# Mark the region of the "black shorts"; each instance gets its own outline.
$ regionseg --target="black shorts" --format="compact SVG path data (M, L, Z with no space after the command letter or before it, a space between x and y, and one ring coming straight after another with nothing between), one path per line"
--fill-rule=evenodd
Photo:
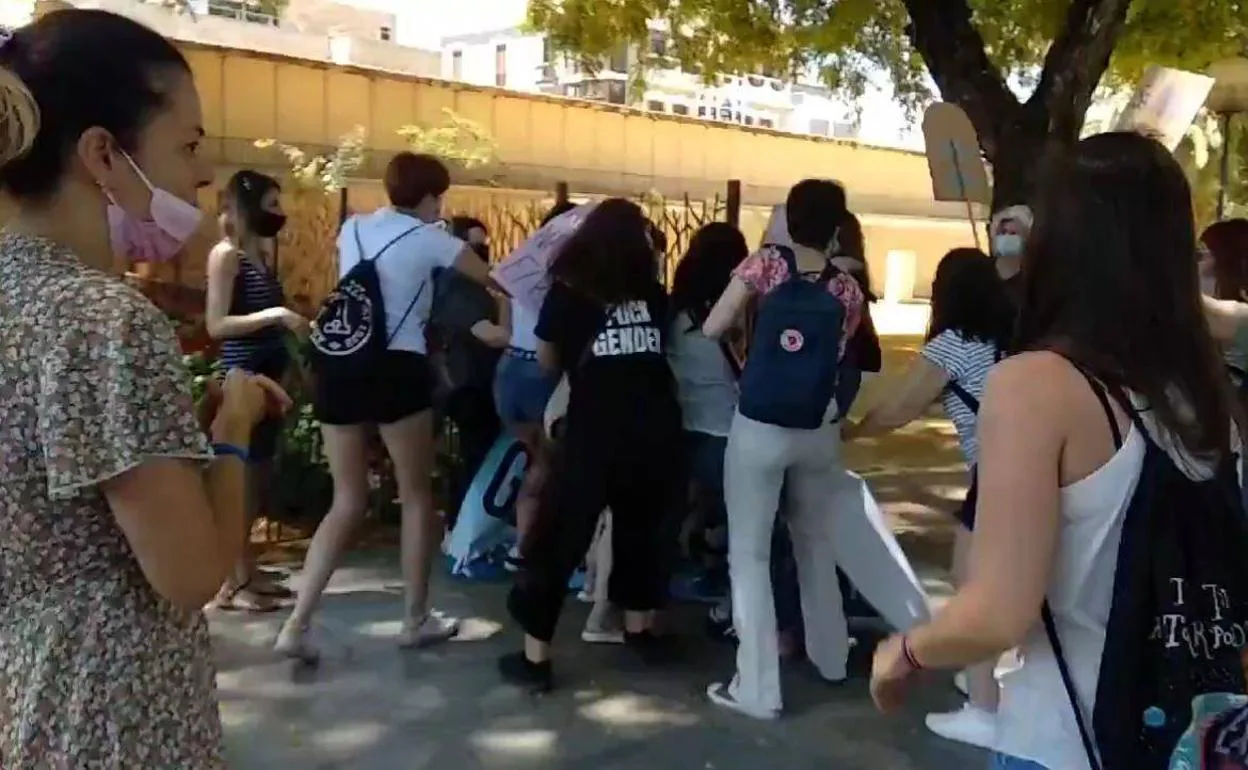
M256 351L245 357L232 359L223 358L222 377L228 368L240 368L255 374L263 375L281 385L291 363L284 347L277 347L263 351ZM265 461L273 459L277 452L285 423L285 417L270 417L262 420L253 428L249 448L250 458L255 461Z
M331 372L317 372L313 404L314 415L319 422L330 425L391 424L426 410L432 407L435 378L431 364L425 355L413 352L392 350L385 353L371 366L354 371L347 367Z

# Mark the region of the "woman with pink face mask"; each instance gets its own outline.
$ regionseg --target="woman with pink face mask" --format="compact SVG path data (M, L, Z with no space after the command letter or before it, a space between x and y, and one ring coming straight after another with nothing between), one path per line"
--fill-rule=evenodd
M245 536L245 468L253 427L290 404L278 385L235 369L196 412L172 323L159 309L109 271L116 255L135 261L174 258L203 219L195 195L211 178L211 167L198 153L204 134L201 107L188 64L172 43L132 20L95 9L52 12L0 41L0 185L18 209L0 234L0 325L8 334L0 358L0 629L0 755L6 768L144 767L201 770L224 767L208 630L199 608L215 594L242 553Z

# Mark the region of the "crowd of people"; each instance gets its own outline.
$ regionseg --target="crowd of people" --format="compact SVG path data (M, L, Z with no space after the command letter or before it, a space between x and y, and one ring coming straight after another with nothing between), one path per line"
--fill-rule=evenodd
M993 750L993 767L1014 770L1163 769L1204 696L1243 696L1248 584L1241 562L1248 540L1239 467L1248 334L1248 220L1218 222L1197 238L1186 177L1162 145L1137 133L1106 133L1079 142L1028 205L1005 207L991 220L992 254L957 248L940 260L931 289L931 322L922 348L892 391L851 419L864 372L881 370L862 228L838 183L808 178L791 188L783 211L789 240L752 250L734 226L711 223L693 237L669 291L659 277L666 238L632 201L598 201L554 255L540 309L509 295L490 275L489 233L478 219L442 217L451 174L437 158L400 152L384 174L389 206L347 219L337 240L340 281L313 322L288 307L270 259L271 242L285 224L277 179L244 169L223 190L220 242L209 255L206 318L226 372L195 405L170 319L109 271L115 256L148 261L175 259L202 222L196 191L212 182L199 101L187 62L169 41L137 23L103 11L57 11L0 39L0 185L17 206L0 237L0 415L0 755L6 768L222 767L220 727L204 604L263 612L290 593L256 573L245 537L266 493L292 365L288 336L306 340L334 498L309 547L299 594L275 644L279 653L310 663L320 654L310 629L319 600L367 506L369 441L375 430L393 463L402 513L402 646L429 646L453 638L459 625L430 601L430 575L446 521L434 506L433 457L439 414L456 426L465 467L454 483L452 510L502 430L524 443L531 457L516 510L519 537L508 609L524 644L498 661L503 679L540 692L555 686L552 641L573 574L602 532L611 565L584 640L622 644L648 665L669 665L679 654L664 614L682 531L725 542L729 593L711 615L737 642L735 673L706 689L710 703L758 720L781 715L780 657L803 651L825 681L844 682L850 646L828 506L852 480L841 454L845 442L898 430L939 402L952 420L971 477L953 562L957 593L929 619L891 635L875 649L870 692L883 712L899 707L920 671L955 672L969 699L961 711L927 717L934 733ZM569 396L557 436L543 425L548 403L563 379Z

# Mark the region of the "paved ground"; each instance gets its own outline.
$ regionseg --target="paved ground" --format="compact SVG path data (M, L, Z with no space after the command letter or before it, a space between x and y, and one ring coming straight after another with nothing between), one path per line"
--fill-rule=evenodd
M282 614L265 618L213 615L213 628L220 670L219 684L231 766L237 770L277 768L396 770L432 768L462 770L589 770L800 770L961 770L981 766L981 755L924 734L920 719L925 708L948 708L958 701L951 687L935 681L920 693L910 713L890 719L877 715L868 700L864 675L869 641L860 646L855 678L842 688L828 688L799 666L786 673L787 717L775 723L759 723L710 708L700 696L707 682L731 670L730 651L695 634L701 614L688 610L678 620L690 628L686 663L672 670L644 673L628 667L619 650L583 646L575 637L586 608L571 601L559 642L561 690L539 699L500 684L494 669L495 656L516 644L516 634L506 627L502 586L443 582L438 595L444 608L466 618L463 639L433 652L399 652L395 646L398 584L394 555L377 551L358 558L333 581L319 632L328 645L328 657L315 672L276 658L268 651Z

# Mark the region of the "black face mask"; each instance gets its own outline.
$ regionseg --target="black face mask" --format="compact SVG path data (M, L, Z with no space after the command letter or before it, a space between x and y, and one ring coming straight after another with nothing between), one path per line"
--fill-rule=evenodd
M471 243L470 246L482 260L488 262L490 258L490 248L488 243Z
M253 216L250 223L253 231L257 236L264 238L271 238L276 236L283 228L287 220L285 215L265 210L261 210Z

